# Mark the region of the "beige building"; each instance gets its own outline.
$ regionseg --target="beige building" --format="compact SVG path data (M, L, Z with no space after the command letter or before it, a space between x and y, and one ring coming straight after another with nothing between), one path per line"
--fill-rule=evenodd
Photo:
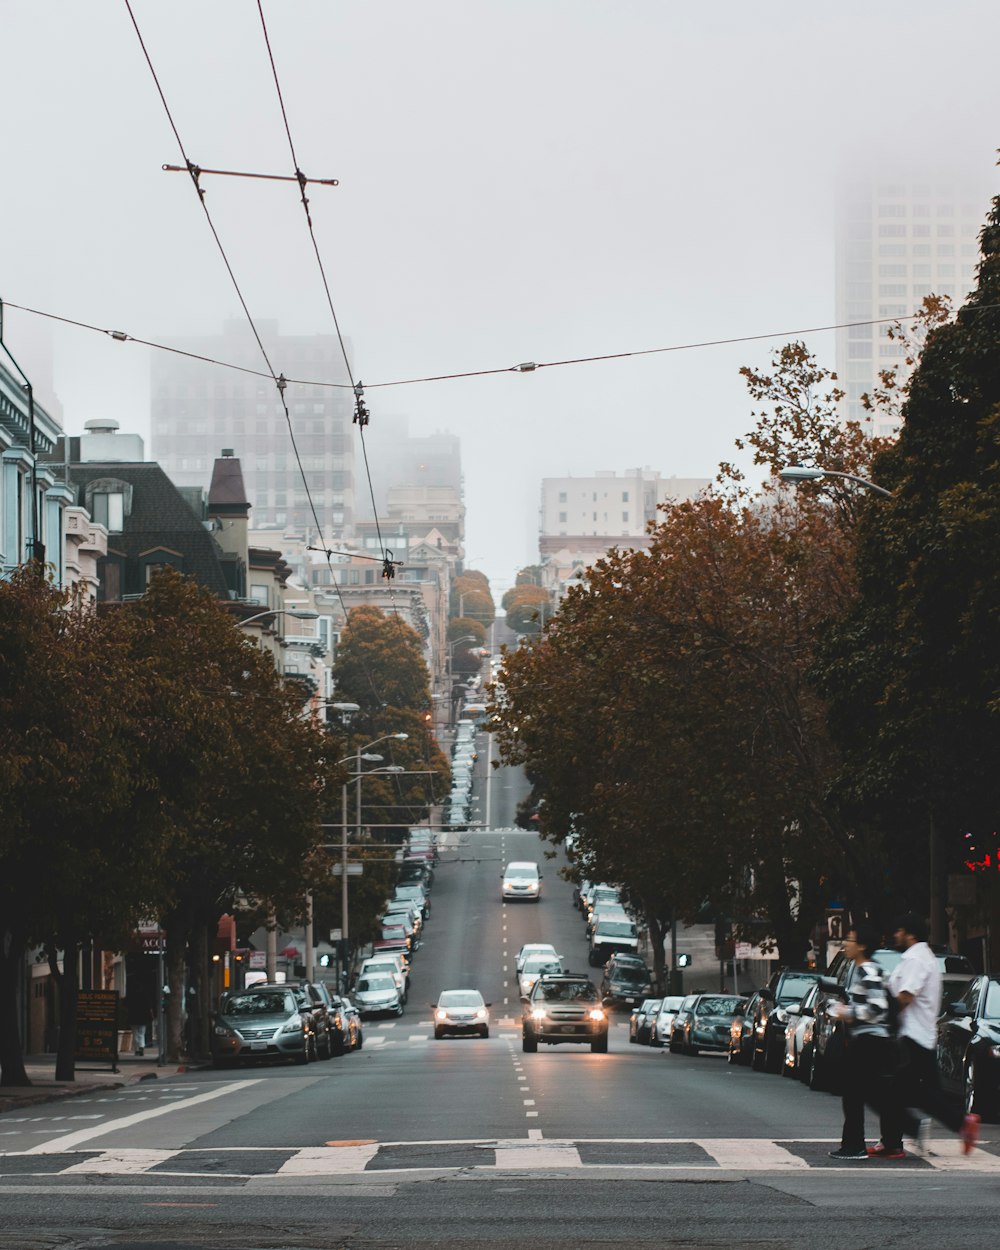
M644 467L618 473L614 470L597 471L592 477L543 478L539 531L540 562L558 556L570 567L591 564L612 547L646 547L649 543L647 528L649 522L656 519L658 505L692 499L710 485L709 478L664 478L659 471Z

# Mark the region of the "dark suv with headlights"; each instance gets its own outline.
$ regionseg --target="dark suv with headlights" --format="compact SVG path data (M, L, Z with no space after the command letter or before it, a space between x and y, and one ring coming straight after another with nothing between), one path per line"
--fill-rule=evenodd
M540 976L532 988L530 995L522 999L522 1048L524 1052L536 1052L539 1044L588 1043L593 1053L607 1053L609 1022L597 989L587 977L568 974Z

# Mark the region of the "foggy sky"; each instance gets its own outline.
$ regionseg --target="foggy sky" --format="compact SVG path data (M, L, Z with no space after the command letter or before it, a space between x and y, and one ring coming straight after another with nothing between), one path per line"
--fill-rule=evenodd
M265 0L265 12L301 169L341 185L309 189L316 230L355 375L367 383L773 332L764 342L369 392L371 473L377 477L379 414L406 414L415 434L444 428L462 437L469 560L502 586L536 556L540 478L649 465L667 475L710 476L751 420L738 366L762 363L794 330L833 322L833 201L838 177L858 164L903 158L932 177L940 170L983 183L983 214L997 182L1000 82L988 54L1000 37L1000 6L993 0L680 4L671 0ZM0 0L4 77L0 298L152 340L217 332L240 308L187 177L160 171L180 157L123 1ZM189 157L202 166L288 173L292 168L254 0L134 0L134 9ZM277 320L284 334L333 331L294 186L205 178L210 208L253 315ZM149 437L149 350L7 310L4 339L18 358L42 371L38 340L51 325L55 385L69 433L100 415ZM808 337L823 362L833 365L833 334Z

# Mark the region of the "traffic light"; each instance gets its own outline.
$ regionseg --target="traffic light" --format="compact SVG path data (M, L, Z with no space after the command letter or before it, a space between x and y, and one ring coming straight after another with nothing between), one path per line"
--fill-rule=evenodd
M677 965L679 968L683 968L691 966L692 960L692 956L689 954L678 954L677 959Z

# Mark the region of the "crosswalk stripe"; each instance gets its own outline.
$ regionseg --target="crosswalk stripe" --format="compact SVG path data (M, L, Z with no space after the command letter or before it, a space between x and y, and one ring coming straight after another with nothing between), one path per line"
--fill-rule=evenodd
M374 1142L355 1146L305 1148L301 1149L278 1169L276 1176L326 1176L363 1173L367 1165L379 1151L380 1143Z
M776 1142L756 1140L750 1143L745 1139L709 1139L696 1142L721 1166L727 1169L772 1171L777 1170L801 1170L810 1168L807 1161L793 1154Z
M122 1149L103 1151L63 1170L60 1175L101 1174L141 1174L176 1156L180 1150L154 1149Z

